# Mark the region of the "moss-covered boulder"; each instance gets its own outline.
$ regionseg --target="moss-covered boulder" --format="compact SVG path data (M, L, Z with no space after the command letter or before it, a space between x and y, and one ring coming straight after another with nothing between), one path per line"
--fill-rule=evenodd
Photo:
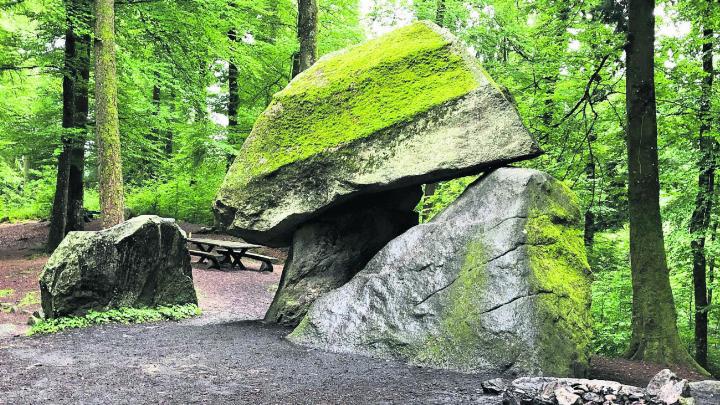
M283 90L276 94L268 108L262 113L230 169L216 198L215 210L219 225L249 240L267 244L288 245L293 229L320 212L361 194L432 182L478 172L489 166L529 158L541 152L524 127L513 105L483 69L447 31L429 22L418 22L359 45L327 56L299 75Z
M581 376L587 370L591 339L589 271L583 244L580 212L567 188L547 174L529 169L503 168L486 175L470 186L454 203L428 223L415 226L389 243L347 284L317 299L290 337L295 342L336 351L356 352L375 356L400 358L416 363L465 371L494 371L511 375L532 374L563 376Z
M150 216L140 216L108 229L95 232L70 232L50 257L40 276L41 303L45 316L49 318L71 315L83 315L90 310L101 310L124 307L148 307L166 305L197 303L185 235L173 219Z

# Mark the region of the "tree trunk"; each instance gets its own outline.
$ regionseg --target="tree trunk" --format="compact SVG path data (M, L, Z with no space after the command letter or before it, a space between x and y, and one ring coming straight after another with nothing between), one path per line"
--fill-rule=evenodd
M665 253L659 202L659 179L657 145L656 102L654 90L654 1L629 0L628 13L626 102L627 118L627 139L629 182L628 188L630 227L630 249L633 295L632 337L627 354L630 358L668 364L686 364L698 367L681 344L676 325L676 314Z
M237 133L239 98L238 71L237 67L231 59L229 62L228 79L228 101L227 105L228 117L228 140L230 144L234 145L238 143ZM228 32L228 37L230 41L235 42L237 41L237 36L236 31L233 29ZM234 154L228 154L227 159L227 167L229 167L234 159Z
M56 186L53 203L50 222L47 246L47 250L51 252L56 248L64 238L67 221L67 217L69 174L70 167L69 160L69 149L63 140L63 148L58 158L57 174L56 179Z
M82 212L84 200L84 174L86 134L89 109L89 84L91 45L91 38L89 34L83 34L76 38L75 68L72 75L74 82L74 110L73 127L77 130L71 144L68 195L68 209L66 229L66 233L72 231L79 231L84 229L84 220ZM89 29L91 12L89 0L81 0L77 2L80 6L78 15L82 15L83 20L86 25L86 29Z
M707 367L708 302L706 272L706 263L705 244L713 203L717 144L713 137L708 135L711 128L712 117L710 113L711 105L711 96L714 72L712 58L713 30L707 29L703 30L702 63L705 76L702 82L702 88L699 117L700 124L699 135L699 150L701 155L698 165L699 172L698 181L698 190L695 206L690 223L690 232L693 238L691 242L691 250L693 254L693 278L695 309L695 359L702 367Z
M95 129L98 149L100 202L102 211L102 228L108 228L124 221L124 207L123 186L117 101L117 84L115 50L114 13L114 0L95 0L96 23L95 28L95 90L96 122Z
M69 231L84 229L81 214L83 199L84 145L84 133L88 111L88 82L90 58L89 47L89 35L76 35L76 23L87 22L90 11L88 5L81 0L66 2L67 24L65 40L63 79L63 110L62 127L67 130L78 129L73 134L65 133L62 138L62 151L58 158L58 170L56 180L56 189L53 203L47 248L51 251L55 249Z
M436 9L435 22L438 26L444 27L444 22L446 10L445 0L437 0L437 5Z
M317 30L317 16L318 12L316 0L298 0L298 12L297 37L300 45L299 50L294 60L292 77L294 77L314 64L317 56L316 44Z

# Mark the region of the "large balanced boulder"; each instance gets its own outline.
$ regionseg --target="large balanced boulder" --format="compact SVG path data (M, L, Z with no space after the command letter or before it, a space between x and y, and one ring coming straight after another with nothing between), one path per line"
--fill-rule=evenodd
M354 47L323 57L313 66L297 76L285 89L274 95L272 102L258 119L225 178L214 205L218 225L250 241L273 245L289 245L294 228L329 209L362 194L433 182L479 172L484 168L536 156L541 152L522 123L513 105L467 50L447 31L429 22L417 22Z
M305 315L309 306L316 298L345 284L358 272L363 269L369 260L391 240L418 223L418 215L413 210L422 194L419 186L411 189L400 189L374 195L366 199L361 198L356 201L334 208L320 217L303 224L294 234L289 259L286 263L277 293L265 317L265 321L287 325L296 326Z
M386 245L350 282L316 300L306 316L289 337L294 342L331 350L405 359L410 362L465 371L493 371L510 374L581 375L587 370L591 332L589 312L590 292L588 277L589 267L585 256L579 210L569 189L547 174L529 169L501 168L484 176L474 183L452 204L428 223L415 226Z
M40 276L41 302L45 316L51 318L70 315L81 315L90 310L101 310L123 307L145 307L180 304L197 303L185 235L173 219L150 216L139 216L111 228L95 232L70 232L50 257Z

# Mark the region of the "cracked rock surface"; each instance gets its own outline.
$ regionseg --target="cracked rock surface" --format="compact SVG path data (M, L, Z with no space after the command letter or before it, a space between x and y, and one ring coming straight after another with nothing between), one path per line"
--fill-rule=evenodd
M129 220L119 225L100 231L70 232L50 257L40 276L41 302L46 317L54 317L85 314L89 310L103 310L111 308L184 304L197 303L185 235L173 219L144 215Z
M413 363L465 371L496 371L507 375L536 374L564 376L583 375L587 370L590 336L588 267L582 242L579 211L568 189L547 174L529 169L501 168L486 175L470 186L454 203L428 223L415 226L386 245L349 283L317 299L303 320L289 337L294 342L341 352L354 352L381 357L400 358Z

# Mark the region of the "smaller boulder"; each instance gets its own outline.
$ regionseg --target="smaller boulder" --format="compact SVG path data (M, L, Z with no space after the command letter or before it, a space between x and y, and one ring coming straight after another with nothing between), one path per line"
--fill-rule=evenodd
M675 404L680 402L680 398L684 396L688 391L688 383L686 379L681 379L670 370L668 369L663 369L651 379L646 389L648 395L649 395L658 402L666 404Z
M710 380L702 381L689 383L689 394L694 400L696 405L711 405L720 404L720 381Z
M483 381L481 384L484 393L491 394L500 394L504 392L507 388L507 383L504 379L500 378L494 378L494 379Z
M74 315L82 315L91 310L103 310L122 307L145 307L197 303L185 234L172 219L146 215L137 217L111 228L95 232L70 232L50 257L40 276L41 303L46 318Z

